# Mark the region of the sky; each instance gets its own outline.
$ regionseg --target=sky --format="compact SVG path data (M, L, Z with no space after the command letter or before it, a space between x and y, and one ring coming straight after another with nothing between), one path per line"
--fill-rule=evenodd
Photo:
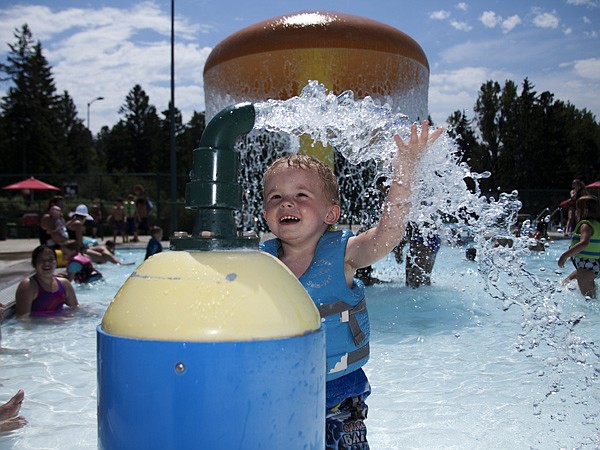
M204 111L203 70L206 59L214 47L231 34L263 20L300 11L332 11L366 17L397 28L412 37L423 48L430 65L429 96L429 112L435 123L442 124L452 112L463 109L470 118L481 85L490 79L504 84L509 79L520 85L527 77L537 92L550 91L559 99L591 112L600 119L600 0L489 0L455 1L431 0L426 2L395 0L211 0L175 0L175 104L187 122L194 111ZM15 42L14 31L27 22L35 40L41 42L45 57L52 68L58 92L68 91L77 106L80 118L86 123L89 104L91 130L96 133L103 125L112 126L120 119L119 110L132 86L140 84L160 113L167 109L170 95L171 0L108 0L50 0L22 1L0 0L0 61L5 63L10 44ZM8 87L7 82L0 82L0 95L4 96Z

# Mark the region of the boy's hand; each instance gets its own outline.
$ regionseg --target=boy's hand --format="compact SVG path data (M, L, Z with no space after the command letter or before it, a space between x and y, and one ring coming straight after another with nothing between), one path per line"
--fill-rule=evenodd
M394 139L397 146L398 150L394 158L394 169L396 177L400 178L404 178L407 173L412 173L418 162L423 155L429 144L434 143L445 130L441 127L435 130L430 137L429 132L429 123L427 119L422 122L421 134L417 133L417 125L415 122L411 127L410 137L407 142L403 141L398 135L394 135ZM402 174L400 171L400 166L404 169Z

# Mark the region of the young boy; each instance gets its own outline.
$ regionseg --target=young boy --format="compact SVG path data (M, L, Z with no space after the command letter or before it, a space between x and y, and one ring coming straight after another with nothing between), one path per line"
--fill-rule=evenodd
M117 236L121 235L123 244L124 243L128 242L128 236L126 233L126 217L125 210L122 199L118 198L115 204L112 209L111 213L107 219L108 223L112 218L113 222L113 240L116 244L117 240Z
M369 358L369 325L362 283L354 278L357 269L373 264L391 251L403 237L410 204L411 177L428 144L436 140L444 130L439 128L429 137L428 122L424 120L420 136L415 123L412 127L409 140L405 143L398 136L394 136L398 151L394 160L394 174L378 225L354 237L350 231L328 231L340 218L340 203L337 179L328 166L311 157L300 155L286 156L274 162L267 170L264 177L264 217L276 238L262 243L261 249L279 258L299 279L319 309L326 329L327 372L326 401L326 440L328 449L368 449L364 421L368 409L365 401L370 392L370 386L362 368Z
M157 226L153 226L150 231L151 237L147 245L145 259L147 259L154 254L162 252L163 249L160 241L163 235L163 231L161 227Z
M133 194L128 194L126 201L124 203L125 216L126 224L126 231L127 239L131 235L133 235L133 239L132 242L139 242L137 228L137 221L136 216L137 216L135 203Z

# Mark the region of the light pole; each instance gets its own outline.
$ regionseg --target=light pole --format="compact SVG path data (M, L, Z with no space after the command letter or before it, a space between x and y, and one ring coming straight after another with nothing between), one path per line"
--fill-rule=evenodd
M88 131L90 128L90 106L95 102L100 100L104 100L104 97L100 96L96 98L87 103L87 125Z
M175 86L174 82L175 74L174 31L174 22L175 0L171 0L171 62L170 85L170 91L171 97L169 105L170 129L170 205L170 236L178 228L177 205L177 180L176 150L175 127Z

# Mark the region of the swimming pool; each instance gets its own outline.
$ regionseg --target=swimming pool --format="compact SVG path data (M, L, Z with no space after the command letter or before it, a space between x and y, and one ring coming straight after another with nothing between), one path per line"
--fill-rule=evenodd
M545 307L539 303L531 312L526 300L505 310L502 303L484 292L482 276L478 273L476 263L465 260L464 249L443 246L434 269L432 287L414 290L404 286L403 270L390 257L375 265L375 274L381 278L395 281L368 287L368 296L372 333L372 357L366 368L373 390L369 402L368 437L373 449L412 448L596 448L600 443L597 421L600 408L597 377L600 372L595 347L578 345L599 335L600 309L597 302L585 302L576 290L566 289L548 296ZM21 387L27 392L22 414L29 422L28 426L0 439L0 449L97 449L96 400L96 329L110 301L135 266L105 265L100 267L108 282L76 290L83 309L61 323L36 323L29 331L13 318L3 324L2 346L13 350L28 349L25 353L0 354L1 401L5 401ZM556 260L567 244L561 241L552 244L547 252L526 257L526 269L539 277L542 286L557 286L566 273L556 273ZM535 312L551 312L555 306L566 317L586 316L575 325L545 322L543 317L535 318ZM117 254L121 259L141 263L144 251L121 251ZM580 351L575 359L571 357L575 343Z

